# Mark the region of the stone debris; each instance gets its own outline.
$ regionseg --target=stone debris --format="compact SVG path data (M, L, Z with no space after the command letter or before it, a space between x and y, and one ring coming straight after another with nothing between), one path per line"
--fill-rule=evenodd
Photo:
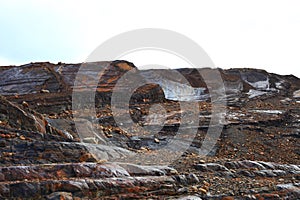
M138 70L132 63L125 61L82 63L81 64L49 63L34 63L18 66L5 66L0 68L0 199L179 199L183 200L218 199L228 200L235 199L300 199L300 149L299 145L300 121L300 79L294 76L282 76L255 69L175 69ZM217 123L222 126L222 132L215 145L206 157L199 155L204 139L209 141L216 138L206 132L211 124L213 106L225 100L226 112L218 114L225 117ZM202 77L216 72L223 78L224 88L219 87L215 94L225 92L223 96L214 99L209 93L208 85L218 85L211 76L209 84ZM125 97L128 92L128 85L141 81L147 83L135 89L129 100L129 107L123 106L122 99L115 99L117 103L111 105L113 92L119 97ZM88 92L91 88L95 88L95 110L83 106L89 99ZM73 91L80 95L77 105L80 109L72 110ZM131 116L120 123L116 121L112 109L118 109L117 116ZM126 85L117 83L129 70L134 75L127 79ZM73 85L80 69L85 83ZM134 160L137 155L151 156L152 160ZM188 85L174 75L179 72L189 83ZM175 137L180 131L183 137L179 138ZM144 128L138 130L132 123ZM157 155L162 148L165 154ZM187 102L186 106L182 108L182 102ZM187 145L183 153L181 147ZM102 79L97 79L100 72ZM175 155L178 159L170 160Z

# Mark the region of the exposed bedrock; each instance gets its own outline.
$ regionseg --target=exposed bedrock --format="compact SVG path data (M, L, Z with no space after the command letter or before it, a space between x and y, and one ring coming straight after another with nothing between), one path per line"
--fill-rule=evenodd
M81 64L49 63L31 63L19 66L4 66L0 68L0 199L239 199L300 199L300 194L300 79L292 75L283 76L256 69L164 69L140 70L128 61L107 61ZM206 157L198 155L205 140L215 142L214 146L203 147L211 150ZM211 126L220 128L218 139L207 133ZM221 76L222 82L215 81ZM77 96L77 103L72 105Z

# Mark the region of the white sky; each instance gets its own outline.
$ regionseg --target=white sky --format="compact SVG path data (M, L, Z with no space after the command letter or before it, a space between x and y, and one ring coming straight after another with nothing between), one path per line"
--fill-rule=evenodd
M223 68L239 67L258 68L281 74L293 74L300 77L300 1L277 0L207 0L203 1L197 0L178 1L174 0L153 0L149 1L135 0L84 1L58 0L19 0L0 0L0 65L13 64L21 64L38 61L63 62L83 62L96 47L108 39L120 33L140 28L160 28L172 30L183 34L198 43L208 54L217 66ZM162 57L153 57L153 63L160 64ZM170 65L179 65L170 60ZM130 61L135 62L134 55ZM136 62L142 57L138 56Z

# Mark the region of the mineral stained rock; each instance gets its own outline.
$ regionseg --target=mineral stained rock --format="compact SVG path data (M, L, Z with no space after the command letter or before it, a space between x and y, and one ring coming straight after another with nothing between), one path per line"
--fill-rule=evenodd
M256 69L178 69L174 70L160 69L140 70L131 63L126 61L73 64L32 63L19 66L4 66L0 68L0 199L7 199L300 199L300 79L292 75L283 76ZM216 138L208 133L214 116L213 107L221 101L224 112L216 113L223 118L216 124L221 127L220 137ZM206 157L198 153L205 140L217 140ZM214 74L218 74L223 82L218 82ZM181 139L176 139L179 132L183 134ZM93 102L93 108L86 103ZM182 146L188 146L183 151Z

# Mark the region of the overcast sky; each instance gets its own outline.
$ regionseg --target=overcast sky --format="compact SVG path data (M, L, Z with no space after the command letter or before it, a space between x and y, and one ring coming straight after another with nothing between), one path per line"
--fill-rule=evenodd
M135 0L83 1L43 0L0 0L0 65L21 64L38 61L63 62L83 62L94 49L103 42L120 33L140 28L160 28L172 30L183 34L198 43L207 53L218 67L225 68L243 67L252 68L260 68L280 74L294 74L300 77L300 1L296 0L292 1L286 0L279 1L271 0L253 0L249 1L237 0L209 0L204 1L196 0L179 1L173 0L153 0L149 1ZM159 57L153 63L160 63ZM134 55L131 61L135 62Z

